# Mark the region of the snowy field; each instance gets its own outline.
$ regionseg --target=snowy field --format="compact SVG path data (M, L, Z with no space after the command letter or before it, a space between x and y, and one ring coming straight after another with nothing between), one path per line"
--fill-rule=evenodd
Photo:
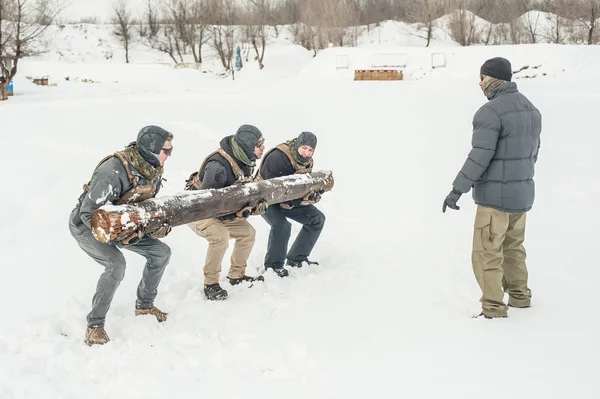
M406 81L391 82L352 82L352 68L368 64L374 49L327 49L314 58L298 47L281 45L267 53L265 76L250 68L241 71L236 81L158 64L120 64L115 62L59 63L50 56L24 61L15 83L16 95L0 106L0 125L4 146L0 160L3 188L0 204L4 218L0 232L2 275L0 279L0 399L53 398L401 398L598 398L599 324L593 306L599 299L600 270L597 257L599 209L597 102L600 95L600 48L542 45L530 46L432 49L391 47L385 51L407 55ZM227 301L215 303L204 300L202 269L207 243L185 226L177 227L165 240L174 251L155 304L171 314L167 323L133 315L135 293L144 259L125 250L129 270L115 297L105 326L112 340L108 345L89 348L83 344L86 316L101 268L81 251L67 230L67 218L98 160L133 141L142 125L157 124L175 133L173 156L167 160L163 196L181 191L186 178L218 144L219 140L247 122L261 128L268 148L309 129L319 136L315 169L332 170L337 184L318 205L328 219L312 257L321 264L293 271L286 280L267 272L265 283L247 287L223 285L231 294ZM469 195L460 200L461 211L441 213L442 202L470 148L472 114L486 101L478 86L479 65L496 54L511 59L515 70L529 64L531 80L515 74L515 82L543 113L542 146L536 172L537 199L528 219L526 238L533 301L530 309L510 309L508 319L472 319L479 311L479 290L471 269L470 254L475 207ZM254 217L257 239L247 273L261 274L269 226L259 217ZM58 87L38 87L24 78L28 75L50 75ZM431 52L442 52L447 56L447 68L431 70ZM336 55L348 55L350 70L336 70ZM100 83L83 83L74 77L91 79Z

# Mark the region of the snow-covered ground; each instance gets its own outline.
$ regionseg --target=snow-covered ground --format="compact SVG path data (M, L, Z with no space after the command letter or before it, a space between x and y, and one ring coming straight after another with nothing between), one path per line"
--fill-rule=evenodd
M4 146L0 160L3 188L0 204L4 218L0 232L2 253L0 287L0 399L51 398L359 398L382 397L433 398L502 398L513 396L544 398L598 398L599 325L593 306L600 299L597 224L600 220L596 121L600 48L550 45L461 48L450 45L427 48L365 45L357 49L327 49L316 56L291 44L280 43L267 50L264 72L247 66L233 80L191 70L175 70L167 65L143 63L124 65L114 60L85 59L84 48L75 48L70 64L48 55L23 62L15 84L16 95L0 105L0 125ZM174 151L167 163L163 196L181 191L187 177L222 138L246 122L261 128L269 148L308 129L319 135L315 169L334 171L336 186L318 205L328 220L312 257L321 264L293 271L288 280L267 273L265 283L248 288L224 284L231 297L223 303L206 302L202 294L202 269L207 243L184 226L178 227L164 240L173 248L173 256L160 287L156 305L171 314L167 323L159 325L152 319L132 315L143 259L125 250L129 270L113 301L106 326L112 341L106 346L89 348L82 343L86 316L101 268L80 250L66 228L68 216L98 160L131 142L144 124L159 124L174 133ZM496 54L510 58L515 70L528 66L514 80L543 113L542 146L536 173L537 199L529 217L526 237L533 302L530 309L511 309L506 320L471 319L479 310L479 291L471 270L470 255L474 207L469 195L460 199L461 211L442 214L440 206L469 150L472 114L486 101L478 86L479 65ZM372 65L383 53L406 59L405 82L353 82L352 69ZM257 241L249 263L249 273L261 274L269 227L259 216L251 220L257 231ZM57 87L38 87L24 77L49 74ZM431 69L431 53L444 53L447 67ZM340 56L348 56L348 70L335 68Z

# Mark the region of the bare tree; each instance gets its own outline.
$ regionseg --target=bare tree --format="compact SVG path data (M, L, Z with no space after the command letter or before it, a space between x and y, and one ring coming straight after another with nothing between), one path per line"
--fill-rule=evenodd
M539 29L539 24L540 14L536 12L526 12L521 18L521 22L526 32L529 39L529 42L534 44L538 42L538 37L540 36Z
M573 17L575 6L573 0L544 0L542 4L544 11L549 13L548 18L551 23L548 28L544 30L543 35L549 42L559 44L565 43L567 36L567 32L572 29L573 20L568 19Z
M360 14L360 10L356 1L352 0L304 0L301 4L300 14L301 22L309 26L313 29L313 44L312 46L315 50L324 48L330 43L339 46L343 46L347 44L356 45L356 34L348 34L349 30L358 26Z
M380 22L389 19L393 19L393 7L392 0L364 0L360 8L360 14L359 23L367 25ZM418 0L412 0L409 2L416 1Z
M208 40L208 14L209 12L207 0L166 0L165 5L165 11L167 22L173 24L181 42L191 51L194 61L198 63L202 63L202 47Z
M273 16L274 20L283 25L292 25L297 24L300 20L300 4L301 0L279 0L273 4L274 9L273 12Z
M0 0L0 100L8 100L8 86L17 73L19 61L23 58L37 54L40 50L34 47L39 44L40 37L65 6L64 1L52 0Z
M454 10L450 18L449 27L451 37L458 43L463 46L467 46L482 42L480 27L477 24L477 13L482 5L478 1L460 0L454 0L446 2L449 11Z
M409 21L408 10L410 6L406 0L391 0L391 14L390 16L399 21Z
M294 43L302 46L308 50L314 50L314 56L319 48L315 45L316 41L316 33L314 29L310 25L300 22L291 25L290 29L292 34Z
M435 26L434 22L436 18L440 17L443 12L443 0L410 0L406 2L406 17L408 22L416 24L418 31L417 36L426 40L426 47L429 47L432 39Z
M211 44L219 56L223 66L228 71L233 71L232 64L232 59L234 51L235 36L237 28L235 24L237 23L237 9L235 0L209 0L210 13L213 25L211 25Z
M256 59L260 69L264 69L264 55L270 33L271 26L269 24L272 20L272 14L273 8L271 0L247 0L247 13L246 17L247 19L244 31L245 39L250 42L256 54Z
M140 36L150 39L154 38L158 33L160 29L159 20L159 12L155 3L156 0L147 0L146 7L143 15L140 19L140 27L139 32ZM144 20L147 27L147 31L145 27Z
M305 47L314 51L314 55L316 56L318 50L326 47L328 41L326 37L326 33L322 21L325 17L324 12L321 8L321 4L322 0L306 0L300 4L300 19L302 26L300 30L300 39L306 42Z
M185 43L182 41L181 36L164 3L157 4L160 0L148 0L147 5L143 15L140 19L146 21L148 28L143 27L140 31L140 36L143 38L142 43L151 48L166 54L176 63L184 63Z
M210 18L210 10L208 0L194 0L192 4L192 19L191 23L195 25L196 37L196 44L198 48L198 58L197 62L202 63L202 47L209 42L210 39L208 22Z
M127 1L125 0L117 0L113 5L113 16L112 21L116 26L113 34L118 37L125 51L125 57L126 63L129 63L129 51L132 40L133 31L132 14Z
M597 42L597 33L596 35L597 20L600 16L600 0L577 0L574 5L573 16L579 25L578 27L583 29L586 35L581 41L591 45Z
M505 14L505 19L508 24L509 29L506 42L514 44L518 44L523 42L528 31L531 33L528 28L533 28L532 41L535 42L535 32L537 29L537 23L533 24L524 23L524 19L527 19L526 14L533 9L533 4L531 0L500 0L500 10L503 10Z

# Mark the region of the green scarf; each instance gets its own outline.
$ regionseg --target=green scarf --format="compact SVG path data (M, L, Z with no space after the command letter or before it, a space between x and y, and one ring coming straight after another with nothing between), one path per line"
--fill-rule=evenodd
M482 86L481 86L484 94L486 98L490 99L490 96L494 90L506 83L508 83L507 81L496 78L485 76Z
M161 166L155 168L149 163L145 160L137 150L135 142L132 142L121 152L127 161L143 176L146 181L146 184L154 184L158 178L162 177L163 171L163 167Z
M235 158L237 159L246 165L251 167L255 167L256 164L255 161L251 161L248 156L241 147L235 137L232 137L231 141L231 145Z
M296 162L303 167L307 167L312 157L310 158L306 158L306 159L302 157L301 156L296 148L296 140L298 139L294 139L290 141L287 141L286 143L290 149Z

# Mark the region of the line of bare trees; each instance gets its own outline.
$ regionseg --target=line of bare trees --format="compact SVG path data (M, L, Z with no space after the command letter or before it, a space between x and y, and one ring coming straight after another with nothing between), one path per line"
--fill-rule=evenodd
M560 44L570 43L597 44L600 40L597 30L598 18L600 18L600 0L450 0L446 2L451 14L449 23L446 27L455 41L462 45L481 44L513 44L546 42ZM530 11L542 11L544 14Z
M123 44L128 62L134 24L138 25L138 33L144 43L169 55L174 62L184 62L185 55L191 55L194 61L201 64L204 47L208 46L214 50L226 70L232 70L236 43L247 43L260 68L264 68L264 58L269 38L273 33L278 35L283 26L290 30L294 42L315 52L330 45L341 46L355 46L362 30L385 20L396 20L414 24L409 33L424 38L426 47L440 34L449 34L454 41L465 46L476 44L511 44L544 42L597 44L600 40L596 22L600 15L600 0L147 0L146 11L135 21L127 7L127 0L117 0L114 10L115 33ZM545 14L529 11L541 11Z
M142 43L166 54L176 63L183 63L186 56L191 55L194 63L202 63L205 46L209 46L215 51L223 66L228 71L233 70L233 57L237 43L244 42L251 45L260 69L264 68L264 56L272 29L277 30L274 13L276 0L147 0L145 10L135 22L131 16L131 12L126 0L119 0L115 4L113 13L114 33L120 40L125 50L127 63L130 46L132 45L132 33L136 25L139 39Z

